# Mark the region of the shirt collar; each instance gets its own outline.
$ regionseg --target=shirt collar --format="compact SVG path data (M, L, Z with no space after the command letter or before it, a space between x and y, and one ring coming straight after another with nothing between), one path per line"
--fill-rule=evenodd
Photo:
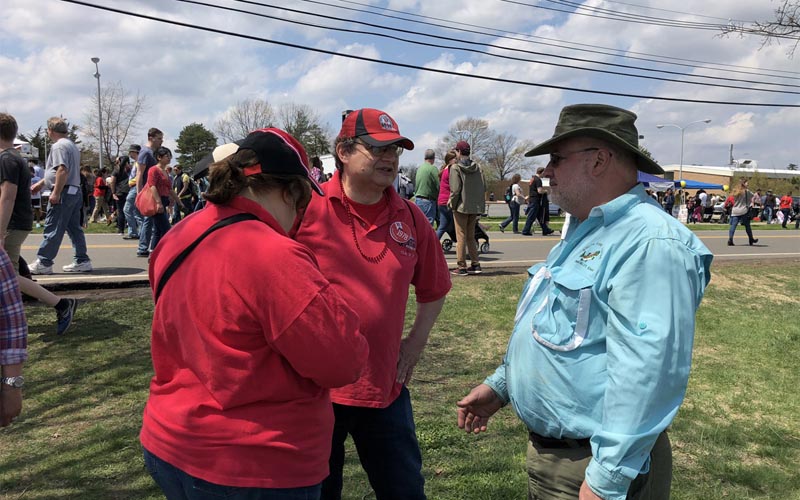
M216 209L219 213L219 218L221 219L240 212L245 212L255 215L258 219L266 224L283 236L287 235L285 231L274 217L258 203L242 196L235 196L227 205L217 205L213 203L208 203L208 208Z
M634 206L641 203L647 203L648 199L652 199L647 194L644 187L641 183L637 183L634 187L624 194L602 205L593 208L590 212L589 219L596 218L601 218L601 224L605 226L612 224L623 216Z

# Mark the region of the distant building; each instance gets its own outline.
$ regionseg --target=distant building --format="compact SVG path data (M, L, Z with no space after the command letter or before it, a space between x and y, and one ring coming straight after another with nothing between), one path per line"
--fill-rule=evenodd
M800 178L800 171L795 171L784 169L772 169L758 168L756 160L739 160L732 166L684 165L682 169L684 179L689 179L697 181L716 184L731 185L734 176L738 174L750 175L757 173L767 178L774 179L785 179ZM664 178L675 180L679 179L680 165L674 164L672 165L661 165L665 172Z

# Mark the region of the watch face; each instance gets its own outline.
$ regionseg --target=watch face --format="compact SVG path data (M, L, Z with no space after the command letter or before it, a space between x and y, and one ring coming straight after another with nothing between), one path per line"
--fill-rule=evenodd
M3 379L3 383L10 386L15 388L19 388L23 387L24 383L24 376L17 376L15 377L8 377Z

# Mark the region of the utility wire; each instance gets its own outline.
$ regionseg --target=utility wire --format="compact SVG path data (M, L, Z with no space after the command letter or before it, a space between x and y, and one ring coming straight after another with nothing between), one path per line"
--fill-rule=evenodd
M221 10L236 12L269 19L321 29L380 37L423 46L468 52L496 58L541 64L575 70L609 74L626 77L661 81L701 86L708 86L750 91L784 94L800 94L800 92L785 90L754 88L749 86L728 85L720 83L708 83L653 76L634 74L546 61L529 59L479 50L408 39L388 34L322 25L239 9L211 4L197 0L175 0L179 2L205 6ZM469 45L487 47L537 55L551 56L545 53L520 49L515 49L488 43L471 41L394 27L388 27L378 24L361 21L351 21L347 19L299 10L250 0L233 0L239 3L270 8L337 21L346 22L431 38L453 41ZM677 75L718 80L730 80L751 83L799 87L792 85L709 77L704 75L688 75L681 72ZM632 66L609 63L599 63L630 69L658 72L676 73ZM592 64L598 64L593 60L563 56L562 59Z
M620 20L629 20L637 22L650 22L665 23L666 25L696 29L706 29L710 27L713 29L719 29L720 25L717 23L704 23L693 21L665 18L633 13L625 12L593 6L587 6L583 4L568 0L544 0L550 3L575 9L576 13L578 11L615 16Z
M618 49L574 42L510 31L505 31L495 28L460 22L387 8L382 8L350 0L336 0L342 3L362 6L368 8L397 13L418 18L449 23L456 25L495 31L504 34L489 33L416 20L363 9L350 8L332 4L317 0L299 0L304 2L395 19L452 30L462 31L513 40L555 47L582 52L586 52L670 65L754 75L777 78L797 80L795 76L774 75L769 73L783 73L800 76L800 72L743 66L674 57L631 51L626 52ZM652 59L634 56L629 54L654 57L667 60ZM579 47L591 47L591 49L583 49L564 45L567 44L575 45ZM736 70L730 68L752 69L757 72ZM553 43L541 42L536 40L546 40ZM614 52L605 52L597 49L602 49ZM508 35L518 35L513 37Z
M616 0L604 0L605 2L610 3L614 3L649 10L667 12L672 13L681 14L710 19L714 19L721 20L727 23L732 21L737 22L746 22L739 20L733 20L729 18L725 18L705 15L688 12L666 9L647 6L633 3Z
M721 101L691 99L644 95L605 91L583 89L571 87L546 84L464 73L403 63L344 53L313 47L218 29L205 26L157 17L121 9L98 5L79 0L60 0L67 3L83 6L161 23L223 35L266 43L335 56L398 67L452 76L456 76L500 83L508 83L532 87L546 88L592 94L607 95L621 97L691 103L784 108L800 108L800 104L764 103Z

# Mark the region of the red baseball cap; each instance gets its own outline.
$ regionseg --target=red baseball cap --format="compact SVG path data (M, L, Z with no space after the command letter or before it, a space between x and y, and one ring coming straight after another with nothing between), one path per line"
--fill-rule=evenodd
M394 119L386 113L380 110L369 108L363 108L349 113L343 122L338 137L345 138L358 137L369 145L378 147L398 143L407 150L414 150L413 142L400 134L399 129Z
M252 131L241 143L238 150L252 150L257 156L259 163L243 169L246 176L262 173L281 175L299 175L307 177L313 188L319 195L324 196L324 192L319 184L310 174L307 154L301 143L285 131L275 128L266 128Z

